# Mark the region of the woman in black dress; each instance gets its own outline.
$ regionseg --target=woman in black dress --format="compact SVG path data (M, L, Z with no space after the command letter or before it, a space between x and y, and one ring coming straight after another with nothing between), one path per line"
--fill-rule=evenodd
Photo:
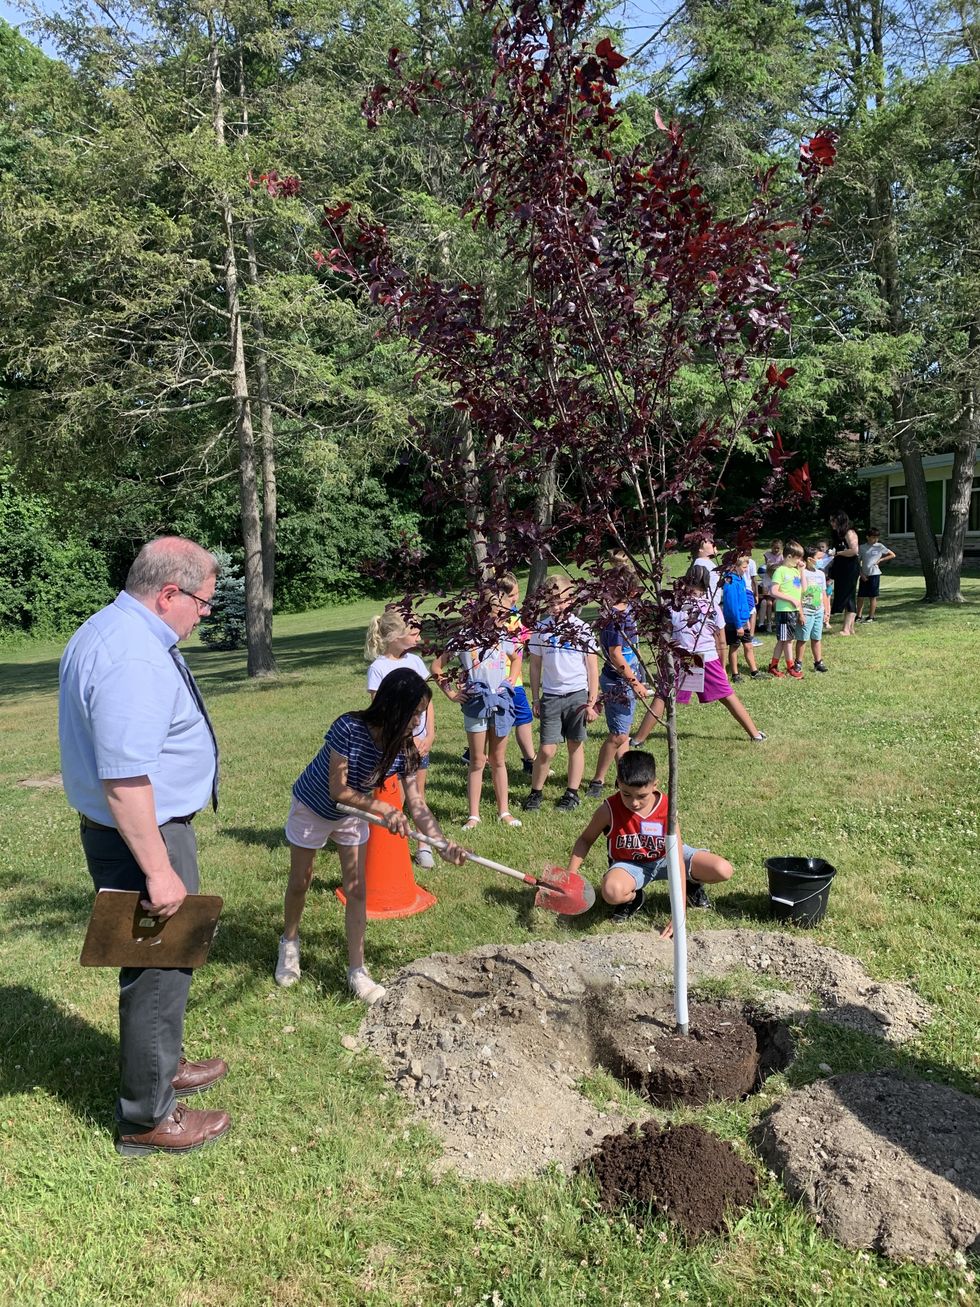
M847 513L839 512L830 517L829 522L834 535L835 556L830 571L834 586L831 614L844 613L844 618L841 635L853 635L856 616L856 591L860 571L859 544L857 534L851 526Z

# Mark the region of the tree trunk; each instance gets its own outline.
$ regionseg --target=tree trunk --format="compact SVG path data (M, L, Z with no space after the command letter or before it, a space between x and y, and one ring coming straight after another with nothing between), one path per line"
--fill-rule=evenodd
M255 677L273 674L277 671L263 605L264 591L260 495L258 482L256 452L244 348L242 319L232 209L226 197L219 204L225 235L224 274L229 322L232 400L239 451L239 487L241 526L245 558L244 574L245 586L247 657L248 676ZM211 27L209 57L213 94L213 120L216 139L220 147L225 146L224 97L216 35Z
M457 460L462 484L464 505L474 564L481 578L488 574L488 552L485 519L472 426L468 414L454 412L455 420L454 425L458 434Z
M277 522L277 496L275 430L270 394L265 330L261 311L253 304L249 315L255 343L253 350L259 402L259 423L261 440L262 486L261 510L262 604L266 641L271 651L275 573ZM250 213L245 219L244 228L247 256L247 273L249 285L257 291L259 284L259 272L253 219ZM239 51L240 92L243 135L248 135L248 114L243 62Z
M957 604L964 602L960 582L977 453L980 412L977 384L972 383L964 387L958 435L955 446L941 547L935 564L933 593L926 598L933 602ZM974 320L969 327L970 368L975 369L980 336L980 324Z
M535 520L538 528L545 530L552 525L555 499L557 491L557 470L555 461L551 460L543 466L540 473L538 491L535 508ZM535 593L547 576L548 558L545 552L539 547L535 545L531 555L527 592L529 596Z

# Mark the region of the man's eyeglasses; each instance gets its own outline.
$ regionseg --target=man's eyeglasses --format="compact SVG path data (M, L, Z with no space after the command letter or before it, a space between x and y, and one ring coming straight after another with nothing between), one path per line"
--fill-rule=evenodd
M201 616L212 612L213 606L212 600L207 600L202 598L194 593L177 586L177 591L193 599L197 605L198 609L198 615Z

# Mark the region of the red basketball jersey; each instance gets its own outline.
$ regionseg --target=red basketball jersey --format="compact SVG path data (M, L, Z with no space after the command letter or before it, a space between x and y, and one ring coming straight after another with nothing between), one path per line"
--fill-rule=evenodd
M629 862L633 863L654 862L665 856L665 839L668 810L667 794L661 793L652 811L644 816L628 810L618 792L605 801L611 813L611 823L607 830L607 846L610 865L616 862Z

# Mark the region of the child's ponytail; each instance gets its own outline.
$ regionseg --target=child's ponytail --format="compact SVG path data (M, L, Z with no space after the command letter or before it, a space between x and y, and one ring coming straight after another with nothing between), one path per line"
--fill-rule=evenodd
M367 661L373 661L382 655L391 641L404 635L408 629L405 619L397 609L389 608L383 613L372 618L367 631L364 650L364 656Z
M367 661L373 661L383 653L384 645L381 636L382 615L376 615L372 618L367 630L364 648L364 656Z

